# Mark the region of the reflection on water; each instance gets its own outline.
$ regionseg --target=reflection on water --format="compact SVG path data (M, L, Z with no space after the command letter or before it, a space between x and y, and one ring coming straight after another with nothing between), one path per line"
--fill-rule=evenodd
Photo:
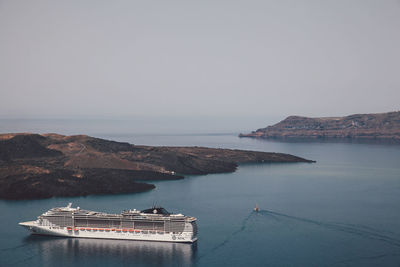
M153 265L168 265L172 263L177 266L188 266L193 262L197 249L197 243L192 244L142 241L117 240L95 239L71 238L62 238L31 235L23 240L37 253L34 253L40 260L43 264L47 263L64 262L74 262L74 259L78 260L83 258L91 263L108 261L109 263L118 264ZM111 258L113 262L109 262ZM26 257L31 258L32 256Z

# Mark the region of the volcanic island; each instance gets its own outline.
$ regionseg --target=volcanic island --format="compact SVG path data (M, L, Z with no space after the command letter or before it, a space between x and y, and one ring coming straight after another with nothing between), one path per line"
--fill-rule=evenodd
M110 194L144 192L156 188L148 181L184 179L184 175L199 175L234 172L240 163L279 163L314 162L314 161L288 154L214 148L196 147L146 146L113 141L82 135L67 136L58 134L49 134L16 133L12 134L0 134L0 199L37 199L55 197L83 196L95 194Z
M290 116L278 123L246 134L240 134L239 137L245 137L265 139L274 139L288 141L315 141L326 140L336 142L366 142L383 143L400 144L400 111L369 114L357 114L341 117L318 117L314 118L299 116Z

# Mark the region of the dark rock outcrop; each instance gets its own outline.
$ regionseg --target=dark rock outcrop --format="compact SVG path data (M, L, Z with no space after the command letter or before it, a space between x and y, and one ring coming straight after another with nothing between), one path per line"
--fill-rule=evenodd
M88 169L81 171L78 175L74 170L56 169L47 173L24 173L3 177L0 189L0 197L8 199L19 199L48 198L54 196L60 196L64 197L73 196L83 196L91 194L102 194L125 193L141 192L150 190L156 187L151 184L139 182L135 180L147 180L174 179L182 179L182 176L171 177L171 175L145 171L138 171L111 169Z
M0 140L0 160L10 160L18 158L43 157L50 157L63 155L60 151L49 149L41 144L46 138L40 135L33 134L31 135L17 135L11 139L5 140Z
M5 134L0 136L0 198L7 199L21 199L44 198L56 196L82 196L92 194L108 194L141 192L153 189L154 185L142 181L183 179L183 174L201 174L231 172L235 171L239 163L254 162L312 162L305 159L286 154L197 147L161 147L139 146L81 135L73 136L66 136L54 134L39 135L35 134Z
M308 140L317 139L326 139L340 141L352 140L367 141L378 141L394 143L400 143L400 112L388 112L390 113L370 114L357 114L344 117L308 118L309 117L291 116L274 125L259 129L249 134L240 134L239 137L248 137L263 138Z

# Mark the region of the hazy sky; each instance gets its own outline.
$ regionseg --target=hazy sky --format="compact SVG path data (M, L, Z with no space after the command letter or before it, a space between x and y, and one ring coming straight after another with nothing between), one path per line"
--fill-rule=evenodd
M0 117L111 117L149 116L158 117L236 117L244 118L259 117L283 117L293 114L311 116L330 116L399 110L400 98L400 2L395 0L361 0L303 1L296 0L228 1L139 1L25 0L0 0Z

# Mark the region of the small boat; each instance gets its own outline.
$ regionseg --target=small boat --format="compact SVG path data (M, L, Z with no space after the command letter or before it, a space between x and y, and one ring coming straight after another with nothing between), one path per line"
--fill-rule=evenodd
M259 208L257 204L256 205L254 209L252 209L256 212L259 212Z

